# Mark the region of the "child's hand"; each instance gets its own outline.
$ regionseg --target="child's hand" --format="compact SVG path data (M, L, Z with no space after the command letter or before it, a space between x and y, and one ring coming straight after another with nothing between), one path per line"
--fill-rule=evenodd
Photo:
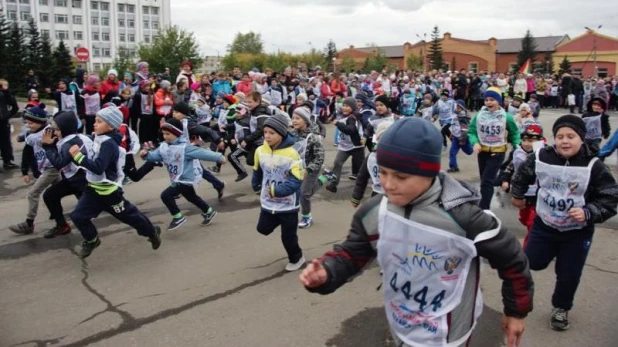
M504 192L508 192L509 188L510 187L509 182L503 182L501 186L501 187Z
M475 144L473 148L474 152L478 154L479 153L482 151L482 146L479 144Z
M526 204L524 199L522 199L512 198L511 201L512 204L519 209L523 209L524 208Z
M244 149L246 146L247 145L245 141L242 141L241 143L241 147Z
M74 158L80 153L80 147L76 145L74 145L70 147L69 151L70 155Z
M225 156L222 156L222 158L219 163L219 164L223 165L227 163L227 160Z
M503 316L502 322L503 330L507 336L507 347L517 347L521 344L521 339L525 329L525 324L524 319L517 318L513 317Z
M30 176L28 175L24 175L23 178L23 180L25 184L29 184L31 180Z
M53 130L51 129L46 129L42 137L42 139L41 141L43 144L50 145L54 143L53 132Z
M142 149L139 153L140 157L143 158L147 156L148 152L146 150Z
M225 148L225 143L226 142L222 141L217 145L217 149L222 150L226 149Z
M585 222L586 220L586 215L583 209L584 208L578 207L574 208L572 208L568 211L568 215L572 218L576 220L578 222Z
M326 271L322 264L316 259L311 262L307 266L299 276L299 280L305 287L310 288L315 288L320 286L326 283L328 276Z

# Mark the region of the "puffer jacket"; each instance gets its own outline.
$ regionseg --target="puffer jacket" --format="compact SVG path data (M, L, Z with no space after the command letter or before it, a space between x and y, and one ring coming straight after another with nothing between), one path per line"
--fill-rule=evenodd
M464 319L452 320L453 324L470 324L472 320L473 309L464 303L474 301L479 273L479 257L486 258L503 281L502 289L504 312L507 316L523 318L532 310L533 282L529 268L528 260L515 236L502 226L496 235L481 235L487 239L475 243L478 256L471 264L461 304L451 312L452 317L471 317L470 320ZM476 204L480 198L477 192L466 184L458 181L444 173L440 173L429 190L413 202L403 208L388 204L389 210L407 219L425 224L473 240L483 233L498 227L499 221L481 210ZM327 282L321 286L307 290L323 294L332 293L362 271L377 256L377 243L380 236L378 228L379 210L382 196L378 195L363 203L353 216L350 231L345 241L334 246L333 251L328 252L319 260L327 271Z
M293 134L296 139L296 142L304 141L309 135L307 142L307 146L305 150L305 169L311 174L320 172L325 159L324 147L322 143L322 138L320 134L320 129L318 125L314 123L311 123L309 128L304 131L299 131L295 130Z

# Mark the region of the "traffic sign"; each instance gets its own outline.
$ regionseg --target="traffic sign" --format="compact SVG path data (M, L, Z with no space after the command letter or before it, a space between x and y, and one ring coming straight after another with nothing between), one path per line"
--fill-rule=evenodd
M86 62L89 60L90 56L89 50L85 47L78 47L76 51L76 56L78 60L82 62Z

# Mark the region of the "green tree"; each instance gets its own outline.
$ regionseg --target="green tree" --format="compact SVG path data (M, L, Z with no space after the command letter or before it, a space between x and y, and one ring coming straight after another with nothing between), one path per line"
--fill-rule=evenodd
M9 31L10 29L8 24L4 15L0 13L0 57L7 57L8 52L7 49L7 45L9 38ZM7 62L5 58L0 59L0 76L5 76L8 70L8 66Z
M388 59L386 58L381 50L377 50L376 53L369 56L367 58L364 65L363 70L365 73L369 73L372 71L381 71L388 63Z
M443 54L442 50L439 30L438 26L435 26L431 34L432 40L430 44L428 55L429 60L431 65L431 69L441 69L444 65Z
M242 71L246 71L249 69L245 69L241 66L236 54L235 53L231 53L223 57L221 62L224 69L225 70L232 70L235 66L239 66L240 67Z
M260 33L255 33L251 31L245 34L238 32L235 37L232 43L229 45L227 47L229 53L239 53L258 54L263 53L263 42Z
M334 69L334 58L335 60L337 54L337 50L336 45L332 39L327 43L327 45L324 50L324 57L326 60L327 66L327 70L329 71L333 71Z
M414 55L409 55L406 59L406 65L407 69L416 70L422 70L423 68L423 62L421 57Z
M53 58L53 62L54 70L53 69L54 82L59 80L63 78L70 78L73 70L73 64L71 60L71 56L70 52L61 39L59 43L52 53Z
M41 38L41 48L40 65L37 71L41 84L46 87L51 87L53 91L56 81L52 81L54 73L54 62L52 48L52 44L48 35L44 34Z
M126 71L130 71L134 64L134 60L131 56L128 50L124 47L118 47L116 51L116 55L112 63L112 65L118 72L120 76L118 76L120 80Z
M193 34L182 29L176 26L172 26L159 30L157 37L154 39L150 45L140 44L138 51L138 55L142 61L148 62L150 71L163 72L166 67L169 67L171 71L175 71L181 65L183 61L190 61L194 67L201 65L203 59L199 53L199 46Z
M566 55L565 54L563 61L560 63L559 68L559 73L558 71L559 76L561 76L565 73L571 73L571 64Z
M36 70L40 67L41 53L41 39L39 31L36 23L32 17L28 22L28 26L26 35L28 42L26 56L26 65L28 69Z
M552 53L548 51L548 52L545 53L544 58L544 65L542 71L551 74L553 74L555 70L552 54Z
M535 61L536 57L537 44L529 29L526 34L521 41L521 48L517 56L517 66L515 67L515 71L519 71L520 67L525 64L530 58L531 65Z
M456 63L456 58L457 57L453 56L451 62L450 70L452 71L456 71L457 70Z
M7 69L5 75L12 89L17 92L25 92L25 81L24 77L25 72L23 68L25 61L25 42L23 33L17 21L14 21L10 28L9 36L7 44L7 50L6 55L1 58L6 59Z
M341 70L347 73L352 72L355 70L356 70L356 65L355 60L351 57L347 56L343 58L340 66Z

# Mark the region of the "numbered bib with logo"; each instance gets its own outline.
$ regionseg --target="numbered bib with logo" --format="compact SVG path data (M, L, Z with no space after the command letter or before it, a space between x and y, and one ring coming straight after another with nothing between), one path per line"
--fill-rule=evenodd
M451 135L457 138L460 138L462 133L461 130L462 129L458 118L456 114L452 117L450 131L451 131Z
M234 135L237 142L238 143L240 143L245 137L245 131L248 130L250 131L250 127L244 127L239 124L241 123L235 122L235 127L234 131L235 131Z
M28 135L25 140L26 144L30 145L33 149L34 155L38 170L41 172L48 168L53 167L47 158L45 151L42 146L42 137L46 130L51 128L47 125L45 128L35 133Z
M433 107L427 107L420 110L421 114L421 118L431 122L433 122Z
M506 145L506 115L501 115L495 116L488 112L482 112L478 114L477 123L478 138L482 145L493 147L497 147Z
M355 148L357 148L356 147L353 142L351 136L350 136L346 134L341 131L339 131L339 135L338 150L343 151L349 151ZM357 122L357 127L359 130L359 134L362 138L363 134L362 127L358 121ZM337 121L337 122L345 125L346 123L346 119L348 118L344 118Z
M374 135L372 136L372 140L375 144L377 142L377 138L375 134L380 123L385 122L391 122L391 123L395 121L394 116L390 115L392 116L377 118L369 121L372 126L374 130Z
M513 156L513 163L514 171L517 171L518 169L523 163L527 158L530 153L525 152L521 147L519 147L514 151ZM538 188L536 184L532 184L534 185L529 185L527 192L525 194L526 197L532 197L536 196L537 190Z
M438 100L437 104L437 108L439 116L439 120L443 122L446 121L451 121L452 119L452 113L454 109L454 102L451 100L444 101L442 100Z
M101 104L100 106L101 100L99 92L91 95L85 96L84 100L85 104L85 111L86 115L90 116L94 116L101 108Z
M309 133L306 138L296 142L293 147L298 153L299 154L301 167L304 170L306 167L306 152L309 138L313 135Z
M372 189L375 193L382 194L384 193L383 189L380 182L379 175L379 168L377 162L377 156L375 152L369 154L367 161L367 168L371 176L372 182Z
M269 191L272 185L279 185L289 178L291 169L297 162L292 158L275 154L267 154L263 153L259 155L259 162L263 173L262 184L262 188L260 196L261 206L266 209L273 211L286 211L298 208L296 201L296 193L285 197L271 197Z
M77 114L77 108L75 98L76 97L72 94L67 94L62 92L60 93L61 97L61 102L63 112L64 111L71 111Z
M87 158L94 158L93 141L88 137L84 135L80 134L72 134L59 140L56 145L59 152L64 144L69 141L76 137L79 137L83 144L87 154ZM65 178L69 179L75 175L80 169L86 170L82 167L77 165L73 161L62 169L62 173Z
M86 177L88 182L95 183L106 183L113 184L117 186L121 187L124 177L124 169L126 158L126 150L118 145L119 149L119 155L118 160L116 164L116 168L117 176L115 181L108 179L105 172L99 175L87 170ZM91 160L95 161L98 157L102 143L112 139L106 135L96 135L93 141L93 148L92 146L93 155Z
M141 95L141 113L144 115L152 115L153 111L153 106L152 97L151 97L147 94L140 93Z
M578 222L568 215L568 212L571 208L582 207L586 205L585 194L588 186L592 168L597 158L592 159L587 167L560 166L547 164L539 160L539 150L536 153L536 174L539 187L536 208L536 213L543 221L547 225L559 231L566 231L580 229L586 226L587 222Z
M431 347L436 346L459 346L469 338L472 329L455 341L448 341L449 327L448 314L454 310L461 302L471 263L477 255L473 241L446 231L408 220L387 210L387 197L383 197L379 212L379 229L380 237L377 245L378 261L383 272L383 290L386 314L392 331L405 343L411 346Z
M161 143L159 149L162 159L167 168L168 174L172 183L190 184L196 186L201 182L203 170L198 159L194 159L192 162L194 173L193 181L186 181L181 179L184 171L185 157L185 152L187 143L183 143L175 145L170 145L166 143Z
M597 116L583 118L586 125L586 133L585 140L598 140L602 139L602 132L601 115Z

